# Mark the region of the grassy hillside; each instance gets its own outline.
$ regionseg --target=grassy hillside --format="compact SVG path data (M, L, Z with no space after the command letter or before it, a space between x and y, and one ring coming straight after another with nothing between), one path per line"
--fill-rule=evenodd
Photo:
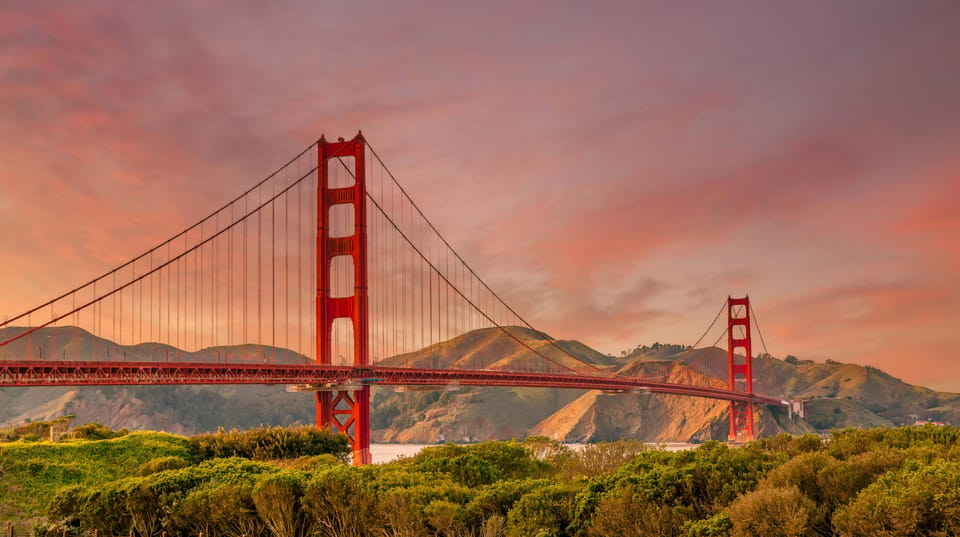
M87 437L60 440L55 442L30 440L26 437L14 442L0 442L0 474L4 486L0 488L0 519L25 519L39 516L60 488L74 486L85 491L99 484L192 466L207 460L241 457L261 460L286 459L327 454L341 461L348 453L347 437L310 427L284 428L258 428L243 432L233 431L186 437L157 432L115 432L100 425L90 425L76 430Z
M186 460L193 458L187 438L166 433L152 432L138 432L108 440L70 440L55 442L36 442L22 441L0 444L0 474L5 486L0 487L0 519L12 517L27 518L38 515L57 489L65 485L78 485L89 486L106 481L138 474L142 465L160 457L179 457Z
M960 394L936 392L926 388L910 385L873 367L836 363L807 363L792 366L791 374L787 379L790 391L804 398L823 398L844 399L858 404L867 410L898 425L912 423L915 415L921 419L943 419L956 423L960 422Z
M475 330L414 352L387 358L378 363L386 365L425 368L492 369L524 368L538 370L543 368L547 360L567 367L578 368L583 366L577 360L602 368L616 367L617 362L614 358L596 351L577 341L561 341L552 339L546 334L522 327L506 327Z

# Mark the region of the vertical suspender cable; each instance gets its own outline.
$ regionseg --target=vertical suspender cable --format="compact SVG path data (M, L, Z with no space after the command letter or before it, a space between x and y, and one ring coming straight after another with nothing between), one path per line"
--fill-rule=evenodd
M257 212L257 323L258 327L257 344L262 344L263 340L262 333L262 247L262 213L259 209ZM262 204L262 191L260 191L260 196L259 200Z
M283 232L284 244L284 281L283 285L284 295L284 325L285 329L284 338L284 346L288 351L291 348L289 340L289 244L289 217L290 213L289 204L289 191L284 194L284 228Z
M219 316L219 294L220 289L218 278L220 250L219 237L210 243L211 249L211 261L212 265L210 272L212 293L211 304L211 344L216 347L220 344L219 331L215 328L216 321ZM217 212L215 218L215 228L214 233L218 234L220 230L219 221L219 212Z
M216 239L209 244L210 248L210 262L211 266L207 268L210 273L210 335L210 346L214 348L217 344L216 331L214 326L216 315L216 307L217 291L215 279L216 267L215 257L217 248ZM217 223L214 233L216 233L218 225Z
M99 351L100 339L101 338L97 337L102 329L102 305L99 300L93 305L94 317L93 321L94 325L93 333L95 337L93 339L93 345L91 359L93 360L100 361ZM93 293L94 299L98 299L96 288L97 281L93 281Z
M199 352L200 346L200 297L199 260L200 251L195 249L193 253L194 269L194 323L194 350Z
M271 201L271 346L276 347L276 298L277 294L276 283L276 228L275 203Z
M248 338L248 299L247 295L248 285L248 278L247 267L248 263L247 248L248 239L247 228L247 219L245 218L242 224L242 281L242 301L243 305L242 322L242 328L243 344L247 346L250 342ZM244 212L247 212L246 197L244 200Z
M302 292L303 277L302 276L302 268L304 260L302 254L302 229L304 225L302 215L302 187L298 185L297 192L297 263L297 306L298 310L297 317L297 344L298 352L303 355L307 354L303 344L302 333L304 316L303 315L304 296ZM298 159L298 176L301 176L300 171L300 164Z
M234 310L233 306L234 290L234 249L233 245L234 241L235 228L231 227L228 233L228 248L227 261L228 282L226 287L228 303L227 308L227 327L227 345L231 346L235 344L234 333ZM230 209L230 219L231 226L235 223L234 206L231 202Z
M149 329L149 337L151 341L155 341L154 336L154 311L153 307L154 299L154 283L155 279L151 276L149 281L150 285L149 300L150 320ZM153 251L151 250L149 257L149 263L150 271L153 272ZM94 283L94 290L95 288L95 282Z
M175 345L179 350L180 346L180 333L181 329L180 314L181 277L180 270L181 266L180 259L177 259L176 266L177 279L176 290L176 343Z

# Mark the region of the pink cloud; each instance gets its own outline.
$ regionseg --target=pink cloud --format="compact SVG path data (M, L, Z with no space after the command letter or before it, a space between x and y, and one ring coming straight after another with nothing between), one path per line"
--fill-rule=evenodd
M655 340L691 343L726 294L750 291L781 352L890 362L929 341L949 340L957 320L956 187L956 98L960 81L942 51L956 49L956 7L848 5L825 9L713 6L691 15L679 8L620 5L602 11L518 4L508 11L481 4L465 9L432 2L393 6L239 5L109 6L89 2L66 6L26 5L0 10L3 59L0 129L0 250L18 252L0 262L0 280L25 282L0 298L0 312L22 309L164 240L265 175L320 134L350 136L361 128L413 196L468 261L534 323L557 337L582 339L607 352ZM901 310L924 326L922 330L897 327ZM862 350L883 340L891 350ZM832 322L820 321L825 306Z

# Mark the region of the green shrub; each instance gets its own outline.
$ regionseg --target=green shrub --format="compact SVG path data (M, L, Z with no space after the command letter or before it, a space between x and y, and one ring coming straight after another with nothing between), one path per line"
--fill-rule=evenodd
M566 482L535 489L523 495L514 505L508 515L508 534L512 537L572 537L573 515L577 496L583 487L582 483Z
M796 486L784 488L764 488L746 493L733 501L727 509L731 525L731 537L813 537L817 535L816 529L822 517L822 513L812 501L801 493Z
M93 440L102 440L114 438L129 434L129 430L123 429L119 431L115 431L104 425L94 422L76 427L72 432L70 436L74 439Z
M586 532L588 537L610 537L626 535L633 537L679 537L683 532L684 517L672 508L634 494L627 488L621 488L604 495L598 504L593 518Z
M192 449L199 459L204 460L216 458L239 457L260 460L291 459L307 456L330 454L345 460L350 453L347 436L308 426L286 428L282 427L260 428L244 431L233 430L226 432L221 429L217 433L198 435L190 438Z
M879 535L891 537L922 535L955 535L960 525L960 464L941 460L928 464L910 462L900 469L889 472L861 492L850 504L840 507L834 515L834 525L841 535L849 537L873 537Z
M170 470L174 470L186 467L190 465L188 461L181 457L175 456L162 457L145 462L138 467L136 474L141 476L145 476L159 472Z

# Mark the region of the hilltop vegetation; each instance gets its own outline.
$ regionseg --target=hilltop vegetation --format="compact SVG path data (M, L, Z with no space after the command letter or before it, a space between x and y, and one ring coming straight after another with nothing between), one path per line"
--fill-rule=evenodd
M0 444L5 481L17 487L36 487L39 475L52 482L46 467L75 465L81 451L99 466L82 474L74 468L74 483L41 493L0 499L5 506L16 499L24 513L42 513L46 519L37 532L53 536L91 534L152 536L164 531L170 536L221 535L231 537L412 536L561 537L652 536L683 537L874 536L957 535L960 525L960 429L928 426L888 429L835 431L827 443L815 435L780 435L737 448L710 441L695 450L668 452L631 441L595 444L576 452L544 437L532 437L522 442L487 442L470 446L446 445L426 449L416 456L381 465L352 468L333 455L302 456L295 451L244 451L245 456L232 456L241 445L261 445L251 438L279 438L287 434L278 430L193 439L155 433L135 433L107 440L59 443L23 442ZM197 445L220 446L200 457ZM286 442L266 442L277 449Z

